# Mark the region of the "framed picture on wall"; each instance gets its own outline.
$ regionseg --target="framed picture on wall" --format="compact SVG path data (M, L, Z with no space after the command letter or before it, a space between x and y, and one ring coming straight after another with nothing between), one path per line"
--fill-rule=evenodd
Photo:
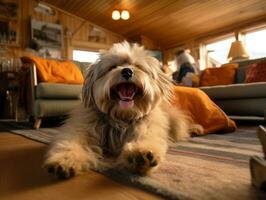
M41 48L43 47L47 47L57 49L61 49L63 46L63 30L62 25L58 24L51 23L42 21L34 20L36 19L31 19L31 41L37 45Z

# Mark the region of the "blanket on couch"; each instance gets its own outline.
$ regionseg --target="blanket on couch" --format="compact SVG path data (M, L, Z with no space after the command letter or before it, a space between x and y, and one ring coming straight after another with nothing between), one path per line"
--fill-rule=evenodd
M31 62L35 64L37 70L38 80L42 82L59 83L79 84L83 84L84 80L83 76L80 70L79 69L73 62L69 61L62 61L46 59L34 56L25 56L20 59L24 62Z
M235 122L231 120L204 92L199 89L180 86L176 86L174 89L175 98L172 103L173 105L178 107L184 111L190 118L191 122L195 124L200 124L204 129L204 134L214 133L219 131L226 132L233 132L236 128Z

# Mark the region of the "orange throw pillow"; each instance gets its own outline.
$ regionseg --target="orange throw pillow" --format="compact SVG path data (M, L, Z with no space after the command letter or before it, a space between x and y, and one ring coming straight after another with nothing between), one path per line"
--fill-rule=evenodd
M262 61L260 62L255 64L251 64L248 68L246 72L246 74L245 83L258 82L266 82L266 61Z
M33 56L28 56L30 57L24 57L23 56L22 61L28 62L30 61L35 63L37 71L38 80L41 82L60 83L79 84L83 84L84 80L82 73L74 63L70 61L61 61L51 60Z
M231 64L225 64L218 68L208 68L204 70L201 76L200 85L201 86L209 86L222 85L233 84L235 81L236 69L238 68L238 64L234 63L229 63Z

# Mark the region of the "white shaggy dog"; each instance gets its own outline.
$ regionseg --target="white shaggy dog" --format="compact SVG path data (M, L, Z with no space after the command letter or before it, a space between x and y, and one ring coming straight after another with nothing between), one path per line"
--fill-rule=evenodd
M122 43L114 44L110 50L103 53L97 62L89 68L83 89L83 101L82 105L72 112L71 116L61 128L61 133L51 145L44 164L47 168L49 172L54 173L60 178L67 178L93 168L100 168L109 164L113 167L118 168L124 168L133 172L144 175L156 168L164 159L167 150L170 132L175 139L182 139L188 137L188 126L185 117L177 110L173 111L173 107L169 109L172 92L172 83L161 70L158 61L152 57L141 47L136 44L132 45L126 42ZM112 157L111 158L115 159L111 162L108 158Z

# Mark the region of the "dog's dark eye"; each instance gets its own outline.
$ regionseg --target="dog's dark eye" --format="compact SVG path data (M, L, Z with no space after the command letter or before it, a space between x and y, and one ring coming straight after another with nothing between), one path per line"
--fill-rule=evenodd
M116 68L118 66L114 65L110 67L109 70L110 71Z

